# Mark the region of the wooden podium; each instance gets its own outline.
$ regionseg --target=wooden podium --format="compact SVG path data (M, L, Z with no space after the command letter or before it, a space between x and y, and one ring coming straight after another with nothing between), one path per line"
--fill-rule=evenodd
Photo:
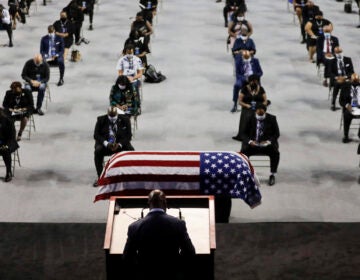
M180 217L185 220L188 232L196 251L194 279L209 280L214 280L214 255L216 247L215 230L214 197L201 195L197 196L167 196L168 214L176 217ZM147 196L112 196L110 200L104 245L106 257L106 263L107 279L122 279L123 262L122 257L123 249L127 239L127 231L130 224L148 213Z

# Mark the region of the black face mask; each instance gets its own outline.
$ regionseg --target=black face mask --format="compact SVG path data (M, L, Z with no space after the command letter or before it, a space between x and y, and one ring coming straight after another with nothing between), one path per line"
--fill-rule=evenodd
M68 18L60 18L60 21L63 23L65 23L67 19Z
M252 84L254 83L250 84L250 88L253 90L255 90L257 88L257 84L255 83L256 84Z

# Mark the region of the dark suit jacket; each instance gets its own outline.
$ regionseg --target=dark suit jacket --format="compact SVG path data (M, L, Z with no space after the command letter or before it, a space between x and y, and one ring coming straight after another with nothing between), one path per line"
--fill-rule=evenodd
M19 146L16 140L16 134L14 122L4 114L5 113L0 112L0 146L5 145L9 147L10 152L12 152L16 150Z
M195 250L187 231L185 222L179 219L162 212L157 211L155 212L150 212L146 217L131 224L128 229L128 238L123 253L124 261L131 266L132 264L137 263L138 267L141 277L138 279L176 279L170 275L176 275L175 271L179 268L181 255L189 261L195 256Z
M235 56L235 60L236 80L236 84L240 87L242 87L245 83L246 81L244 65L245 66L243 59L241 54ZM253 74L258 75L256 76L261 77L263 74L258 58L252 57L250 63L250 64L252 68Z
M323 34L321 34L317 39L316 51L317 55L317 64L325 62L324 61L324 51L323 53L325 38ZM339 41L337 37L331 35L330 40L330 44L331 46L330 50L334 55L334 48L338 46L339 46Z
M260 139L260 142L269 140L274 147L278 149L279 146L278 141L279 136L280 138L280 133L277 121L275 116L268 113L266 113L266 116L264 120L264 133L262 139ZM247 145L250 140L255 140L256 136L256 131L257 121L255 115L251 117L251 119L245 124L244 133L244 134L242 138L243 140L243 148Z
M335 56L335 58L331 60L329 64L328 71L329 71L328 76L324 75L327 77L331 77L330 78L332 82L335 78L335 77L339 76L337 59ZM351 58L349 57L344 56L343 59L344 68L346 76L349 78L351 77L351 76L354 72L353 64Z
M44 59L45 62L48 57L49 59L49 50L50 40L49 35L46 35L41 38L40 48L40 52ZM57 56L61 59L63 58L64 48L64 39L59 36L55 35L54 41L55 43L55 52Z
M340 92L339 101L339 102L343 109L343 111L347 109L346 108L345 106L348 104L351 104L352 99L351 94L351 89L352 83L350 82L346 82Z
M28 115L32 113L34 108L33 96L31 91L25 90L23 89L22 93L21 94L19 103L16 103L16 96L12 90L7 91L4 98L3 102L3 106L5 110L8 114L11 114L8 109L21 108L27 108L27 111Z
M251 38L249 38L244 42L241 38L237 38L234 43L232 50L233 55L235 51L244 50L254 51L254 55L256 52L256 46L254 42Z
M122 115L118 115L117 124L116 143L120 143L124 150L129 150L131 138L132 138L131 125L129 117ZM95 127L94 134L94 138L96 141L95 145L103 145L103 142L109 140L109 128L110 122L107 115L103 115L98 117Z

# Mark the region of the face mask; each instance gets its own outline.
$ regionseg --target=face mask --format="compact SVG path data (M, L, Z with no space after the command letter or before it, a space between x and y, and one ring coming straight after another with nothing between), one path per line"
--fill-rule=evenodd
M35 67L36 65L37 67L41 65L41 63L35 63Z
M49 36L53 38L55 37L55 33L49 33Z
M251 58L246 58L248 59L244 58L243 57L243 61L246 62L250 62Z
M265 114L261 116L261 115L256 114L256 119L259 120L264 120L265 118Z
M125 56L129 59L132 59L133 58L133 54L128 54Z
M244 17L237 17L238 22L239 21L243 21L244 19Z
M245 35L240 35L240 38L243 40L247 40L248 37Z
M335 54L337 58L341 59L342 58L342 54L341 53L337 53Z
M59 20L63 23L66 22L67 18L62 18Z
M331 33L324 33L324 35L327 39L328 38L331 36Z
M108 120L109 118L110 122L114 123L117 119L117 116L113 117L112 117L108 115Z
M250 88L253 90L255 90L257 88L257 84L250 84Z
M119 89L123 90L127 87L125 85L118 85Z

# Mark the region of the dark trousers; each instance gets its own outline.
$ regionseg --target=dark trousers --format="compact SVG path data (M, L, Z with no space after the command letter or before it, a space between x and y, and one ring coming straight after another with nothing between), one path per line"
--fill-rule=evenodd
M103 169L103 161L105 156L113 155L114 154L122 151L129 150L127 151L134 150L134 149L130 144L125 147L120 148L120 147L115 151L113 151L101 144L99 144L95 146L94 157L94 161L98 177L100 177L101 174Z
M6 150L0 150L0 154L3 158L6 168L6 174L11 174L11 151L8 149L4 149Z
M50 67L58 66L59 68L60 75L60 79L63 79L64 75L65 69L64 59L62 55L56 58L56 59L52 61L48 61L48 63Z
M75 37L75 41L76 43L80 41L81 37L81 34L82 22L73 22L74 32Z
M243 147L241 151L244 154L249 157L253 155L266 155L270 157L270 169L271 173L276 173L279 163L280 158L280 154L277 148L276 149L273 145L269 145L266 147L253 147L249 145L244 145L243 143Z
M5 24L0 22L0 30L6 30L9 40L9 44L12 44L12 23L8 24Z
M333 87L332 100L332 105L335 106L336 100L339 92L342 88L344 84L345 83L339 83L335 81L334 81L329 85Z
M89 15L89 21L91 25L93 22L93 16L94 14L93 7L89 7L87 8L82 12L85 14Z
M354 117L354 115L346 109L343 109L343 120L344 132L344 136L347 137L349 136L349 131L352 120ZM359 136L360 134L360 129L358 134Z

